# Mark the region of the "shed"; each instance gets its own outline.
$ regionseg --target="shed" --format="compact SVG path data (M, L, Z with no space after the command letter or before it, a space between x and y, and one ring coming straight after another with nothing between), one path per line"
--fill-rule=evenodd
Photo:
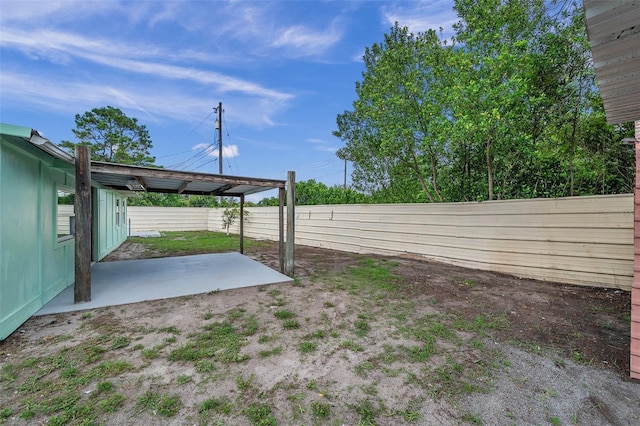
M631 296L630 353L630 374L632 378L640 379L640 0L584 0L583 4L585 12L587 31L593 58L599 90L602 98L608 123L617 124L635 121L635 130L636 178L634 201L634 243L635 247L634 278Z

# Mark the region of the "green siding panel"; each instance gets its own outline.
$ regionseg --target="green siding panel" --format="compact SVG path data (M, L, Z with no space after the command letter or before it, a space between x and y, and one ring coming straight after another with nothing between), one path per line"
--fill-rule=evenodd
M0 160L0 202L2 233L0 244L1 261L0 282L0 338L5 338L8 333L12 332L16 321L18 325L26 319L23 310L29 311L29 307L40 303L40 211L39 207L40 195L40 161L21 154L17 151L9 149L3 143Z
M75 242L73 238L62 241L58 241L57 192L59 187L73 188L75 184L74 169L55 169L53 158L34 147L23 139L31 133L30 129L4 125L0 125L0 340L4 339L45 304L74 282L74 258ZM95 189L94 194L94 260L100 260L126 240L126 197L120 193L105 189ZM119 223L116 227L116 203L120 206Z

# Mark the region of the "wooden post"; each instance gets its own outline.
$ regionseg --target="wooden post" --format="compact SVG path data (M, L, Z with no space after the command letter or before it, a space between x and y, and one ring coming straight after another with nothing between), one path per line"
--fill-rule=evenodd
M287 188L287 232L286 243L285 266L285 274L290 277L294 276L295 241L295 171L288 171Z
M75 178L76 176L74 204L76 219L75 250L75 270L74 303L87 302L91 301L91 241L92 237L91 172L90 160L91 156L89 147L77 145L75 149Z
M279 262L280 272L284 274L284 257L285 253L284 246L284 210L285 188L279 188Z
M240 254L244 254L244 203L245 199L244 194L241 194L240 197L240 225L239 223L240 229Z

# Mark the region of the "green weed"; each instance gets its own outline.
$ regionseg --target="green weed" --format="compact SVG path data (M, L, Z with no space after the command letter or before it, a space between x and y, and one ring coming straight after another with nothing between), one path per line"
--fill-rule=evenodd
M330 406L328 403L317 401L313 401L311 404L311 411L313 416L317 418L322 418L324 419L329 417L330 413Z
M128 346L131 342L130 338L126 336L120 336L113 339L110 346L110 349L113 350L121 348Z
M300 324L297 320L293 319L288 319L284 321L283 321L282 325L284 329L290 329L288 330L294 329L298 329L300 328Z
M221 414L225 414L227 415L231 413L233 409L233 404L227 396L223 396L219 398L214 397L204 400L198 407L198 411L200 414L205 416L211 411Z
M179 385L183 385L193 381L193 379L191 376L187 375L181 375L176 378L176 383Z
M106 413L112 413L114 412L123 405L126 398L125 396L119 393L112 393L99 403L100 410Z
M307 341L300 343L298 346L298 351L303 354L314 353L317 349L317 342L313 341Z
M280 355L282 352L282 348L279 346L269 350L263 350L259 351L259 356L263 358L265 358L271 356Z
M204 331L190 336L189 342L171 351L168 356L169 361L196 361L205 358L209 358L223 363L240 362L244 361L248 357L240 355L240 348L246 344L245 340L241 335L237 333L233 326L227 322L222 322L218 323L211 323L204 326Z
M148 391L138 398L136 406L139 409L148 411L154 413L154 412L163 417L171 417L177 414L180 410L182 406L182 403L179 395L168 395L156 393L151 391Z
M253 402L243 411L251 423L252 425L269 426L276 426L277 422L275 418L272 414L272 409L268 404L262 403L257 403Z
M275 312L274 311L274 316L279 319L283 320L293 318L297 315L293 312L288 310L279 310Z

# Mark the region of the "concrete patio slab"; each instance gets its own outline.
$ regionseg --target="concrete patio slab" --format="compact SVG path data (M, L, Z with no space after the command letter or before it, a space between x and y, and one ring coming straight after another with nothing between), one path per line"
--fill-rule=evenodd
M38 311L35 316L84 310L88 309L204 293L211 291L287 282L294 282L291 278L245 256L238 253L223 253L151 259L95 263L92 267L92 301L74 304L74 290L73 285L67 288Z

